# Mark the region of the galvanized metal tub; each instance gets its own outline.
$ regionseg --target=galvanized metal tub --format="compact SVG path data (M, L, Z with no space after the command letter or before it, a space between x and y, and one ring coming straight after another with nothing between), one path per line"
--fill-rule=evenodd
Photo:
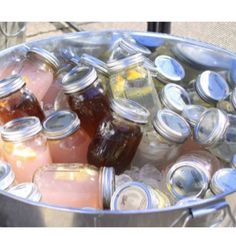
M123 212L115 211L98 211L86 209L75 209L52 206L42 203L37 203L15 197L3 191L0 191L0 226L79 226L83 227L88 226L92 227L121 226L161 227L202 226L236 226L236 191L218 195L211 198L191 205L181 206L174 206L160 210L156 209L144 211L127 211ZM3 76L7 69L24 56L29 46L38 46L53 52L60 57L68 57L85 52L105 60L107 56L105 52L116 39L122 34L130 34L139 42L153 51L174 56L186 64L187 72L189 76L193 75L199 70L211 69L218 71L233 71L236 60L236 55L226 50L207 44L193 40L180 38L169 35L155 33L114 31L105 31L101 32L82 32L65 35L32 42L14 47L0 52L0 76ZM61 51L62 47L65 50Z

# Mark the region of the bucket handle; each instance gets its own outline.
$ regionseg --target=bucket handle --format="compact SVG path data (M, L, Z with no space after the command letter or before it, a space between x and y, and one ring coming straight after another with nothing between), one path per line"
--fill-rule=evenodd
M6 32L3 28L3 26L4 22L2 23L0 23L0 32L6 37L15 37L19 35L20 34L25 31L26 27L26 26L25 22L23 25L16 33L12 34Z
M189 213L187 212L182 213L179 218L174 221L171 225L171 227L179 227L179 223L182 222L181 227L187 227L189 223L190 223L192 219L199 218L203 216L205 216L209 214L215 213L215 212L223 210L223 214L222 218L217 221L210 223L212 224L208 227L216 227L221 223L222 223L226 216L228 215L231 221L232 225L232 227L236 227L236 220L231 211L231 209L229 205L225 200L222 200L218 202L203 208L189 208Z

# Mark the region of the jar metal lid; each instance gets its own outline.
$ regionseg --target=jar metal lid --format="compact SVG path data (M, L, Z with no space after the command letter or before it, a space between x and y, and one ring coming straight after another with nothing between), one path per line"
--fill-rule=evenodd
M89 55L85 53L83 53L80 58L79 61L79 63L94 67L98 71L103 74L108 76L109 75L109 71L106 63L93 56Z
M236 154L234 154L232 159L231 166L231 167L236 169Z
M144 62L144 58L142 54L138 53L127 57L123 59L118 60L109 62L107 65L111 73L114 73L119 71L125 69L130 66L141 63L143 64Z
M101 169L102 177L102 184L103 202L104 208L109 208L110 206L111 199L113 194L115 190L115 171L113 167L104 167Z
M200 119L202 114L206 111L206 108L204 106L198 105L186 105L183 110L182 112L182 116L187 120L192 127L196 126Z
M196 91L201 98L205 101L209 103L215 103L226 98L229 94L229 87L227 83L223 77L218 73L213 71L204 71L198 76L196 80L195 87Z
M97 79L97 75L96 71L93 67L85 66L76 66L62 78L60 82L63 88L64 92L70 94L70 93L74 93L82 90L89 86Z
M173 83L169 83L163 87L160 93L160 99L164 106L176 112L177 113L182 113L183 110L185 106L191 104L191 99L187 91L182 87L178 85Z
M155 65L157 69L157 79L159 79L162 83L166 84L170 82L175 83L173 82L178 82L184 79L185 75L185 73L184 69L180 63L178 61L171 57L166 55L159 55L155 60Z
M110 206L111 210L138 210L151 209L152 207L152 197L149 188L145 184L138 182L133 181L122 185L117 188L112 197Z
M162 136L168 140L172 142L178 143L182 143L189 137L191 130L190 132L190 127L186 120L175 112L168 109L162 109L157 112L157 113L153 121L153 126L156 131L157 132Z
M137 103L133 101L132 100L119 98L120 99L112 99L111 102L111 109L117 114L121 117L133 122L140 124L144 124L148 123L148 119L150 115L150 112L144 107Z
M210 108L203 112L200 119L198 123L194 128L194 137L197 142L202 145L206 146L210 146L220 141L224 135L225 131L229 125L229 120L227 114L223 111L216 108Z
M70 111L66 110L62 110L54 112L53 112L43 123L44 132L48 139L59 139L64 138L70 135L76 131L80 128L80 120L75 112Z
M7 96L14 92L18 91L20 89L25 85L25 81L23 79L20 75L14 75L7 77L4 79L0 80L0 98L6 97Z
M45 62L51 66L52 66L55 71L59 69L60 65L60 62L59 61L53 54L46 50L42 48L32 47L34 48L30 48L27 53L27 56L32 54L40 58L41 59L45 60Z
M225 168L218 170L213 176L210 185L210 187L213 193L216 194L228 192L235 191L236 189L236 170L231 168Z
M15 119L11 121L10 121L4 125L1 133L2 139L5 141L11 141L13 142L24 141L39 133L42 129L42 126L40 122L39 118L32 116L27 116L29 117L24 117Z
M12 170L11 166L7 162L1 161L0 162L0 190L4 190L8 188L14 181L15 179L15 175L13 171Z
M176 199L181 199L183 198L192 196L199 197L203 196L208 188L209 180L210 182L210 176L208 172L199 164L194 162L187 161L183 161L173 165L170 169L167 174L167 187L168 189Z
M8 192L16 196L29 200L33 201L38 202L40 201L42 196L36 184L32 183L28 182L30 183L22 183L15 186L9 189Z
M230 98L232 104L234 109L236 110L236 87L235 87L232 92Z

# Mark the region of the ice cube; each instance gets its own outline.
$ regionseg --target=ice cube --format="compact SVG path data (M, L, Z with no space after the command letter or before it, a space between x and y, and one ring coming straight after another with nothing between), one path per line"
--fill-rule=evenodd
M116 188L121 185L125 183L133 181L132 180L132 179L129 175L123 174L119 175L117 175L115 176L115 180Z

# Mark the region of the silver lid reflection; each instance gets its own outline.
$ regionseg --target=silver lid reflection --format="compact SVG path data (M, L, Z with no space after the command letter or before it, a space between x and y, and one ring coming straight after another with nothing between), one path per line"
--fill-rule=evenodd
M15 179L15 175L13 171L12 170L11 166L7 162L1 161L0 162L0 190L4 190L8 188L14 181Z
M177 84L169 83L163 87L160 93L160 99L164 106L178 113L181 113L186 105L192 104L191 103L191 99L188 93L185 89L178 85Z
M178 143L182 143L189 137L191 130L190 132L190 127L186 120L176 113L168 109L162 109L157 112L156 116L153 121L153 126L158 133L168 140L172 142Z

